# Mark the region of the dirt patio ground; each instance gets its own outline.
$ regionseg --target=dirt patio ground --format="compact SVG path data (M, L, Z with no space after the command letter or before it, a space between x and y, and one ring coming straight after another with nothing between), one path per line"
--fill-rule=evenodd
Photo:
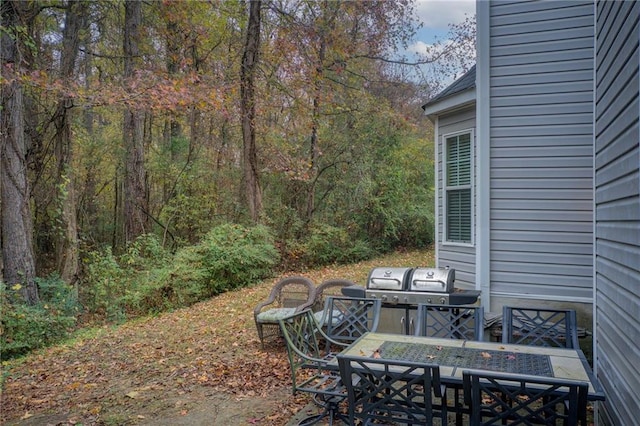
M246 288L223 294L190 307L144 319L88 330L71 342L46 349L22 359L3 363L3 378L0 399L0 424L36 426L49 425L215 425L225 426L242 425L283 426L311 400L305 395L292 395L289 366L283 344L269 345L265 350L261 349L253 320L253 307L266 298L270 290L280 276ZM363 284L371 268L381 266L431 265L434 253L428 251L395 254L354 265L328 267L302 273L317 284L327 279L344 278Z

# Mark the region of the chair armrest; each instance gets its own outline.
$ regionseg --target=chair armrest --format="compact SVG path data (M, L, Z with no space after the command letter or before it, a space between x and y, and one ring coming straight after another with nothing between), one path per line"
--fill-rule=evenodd
M304 303L298 306L297 306L295 311L296 313L301 312L307 309L309 309L315 304L316 298L315 293L311 294L310 292L308 300Z
M261 311L264 307L274 303L275 301L275 296L271 295L270 296L267 300L262 302L255 307L254 310L254 317L258 317L257 316Z

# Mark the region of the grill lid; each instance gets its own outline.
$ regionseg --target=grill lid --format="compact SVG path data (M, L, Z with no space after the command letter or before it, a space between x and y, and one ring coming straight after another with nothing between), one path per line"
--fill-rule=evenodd
M397 267L380 267L374 268L370 271L367 281L367 289L390 290L400 291L405 290L405 283L408 276L412 269L413 268Z
M455 270L448 268L415 268L410 275L408 289L409 291L424 292L429 292L450 293L454 290Z

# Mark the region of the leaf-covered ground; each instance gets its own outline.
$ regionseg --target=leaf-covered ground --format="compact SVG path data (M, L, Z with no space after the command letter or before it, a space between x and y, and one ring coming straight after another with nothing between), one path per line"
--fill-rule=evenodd
M253 287L227 293L185 309L112 327L93 330L70 343L53 347L3 366L4 379L0 397L0 423L11 425L255 425L283 426L310 402L306 395L291 395L289 367L284 346L278 343L261 350L253 319L253 307L267 297L272 285L283 276L259 283ZM330 278L346 278L363 285L371 268L382 266L429 266L433 264L433 253L428 250L395 254L355 265L339 266L289 274L306 276L317 284Z

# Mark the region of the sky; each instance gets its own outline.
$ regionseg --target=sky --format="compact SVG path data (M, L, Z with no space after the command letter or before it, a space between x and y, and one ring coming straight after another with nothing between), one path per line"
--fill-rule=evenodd
M466 15L471 16L475 14L476 0L416 0L416 10L418 17L424 25L417 35L417 40L409 50L414 52L423 51L426 45L433 43L436 37L442 40L446 38L450 24L464 22Z

